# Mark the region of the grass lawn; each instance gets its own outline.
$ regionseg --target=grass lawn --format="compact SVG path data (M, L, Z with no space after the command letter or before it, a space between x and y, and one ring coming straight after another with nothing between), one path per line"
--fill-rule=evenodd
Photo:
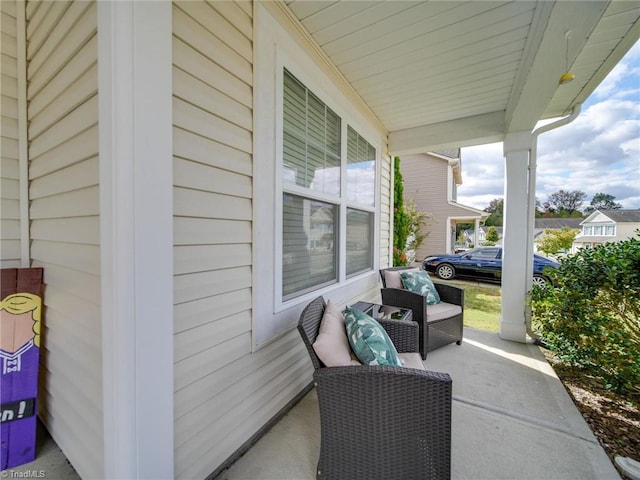
M487 284L477 284L473 282L459 282L455 280L441 283L455 285L464 288L465 292L464 326L484 330L495 332L499 331L500 316L501 310L501 290L499 286Z

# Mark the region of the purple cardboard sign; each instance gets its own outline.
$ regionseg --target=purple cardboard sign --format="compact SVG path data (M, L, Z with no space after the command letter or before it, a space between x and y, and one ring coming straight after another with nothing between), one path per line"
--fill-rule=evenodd
M35 460L36 402L38 379L39 349L41 321L41 296L29 293L17 293L5 297L0 304L0 434L1 448L0 466L2 470Z

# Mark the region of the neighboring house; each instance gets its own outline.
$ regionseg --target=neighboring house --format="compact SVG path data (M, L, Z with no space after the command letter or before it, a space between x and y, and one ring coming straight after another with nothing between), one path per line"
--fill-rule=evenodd
M535 218L534 239L534 252L538 252L538 244L540 240L544 235L546 230L559 230L563 228L567 228L579 230L581 227L582 217L571 217L567 218Z
M599 1L576 16L572 2L493 2L125 1L0 1L1 126L1 267L43 267L45 284L38 415L81 478L203 479L220 473L313 386L313 369L295 325L303 308L319 294L341 305L361 300L380 301L379 270L392 261L393 154L406 159L417 152L505 141L505 253L511 261L504 273L501 338L525 342L526 262L526 208L527 162L535 125L542 119L559 117L583 101L635 42L640 12ZM452 247L454 222L480 219L484 213L455 204L456 160L439 155L425 164L437 166L419 182L424 195L440 197L442 250ZM555 47L568 29L572 30L571 58L585 79L557 86L566 57Z
M440 253L451 253L455 250L456 234L456 223L475 223L477 228L480 222L488 217L488 213L457 203L457 187L462 184L461 163L458 150L441 153L430 152L425 154L401 156L400 167L404 183L404 196L405 202L413 200L417 209L432 216L428 229L429 233L422 245L416 251L416 261L420 261L427 256Z
M465 247L475 247L482 246L486 240L486 236L490 226L481 226L477 229L468 229L463 232L464 242ZM498 235L499 239L496 243L496 245L500 245L502 243L503 233L503 227L494 227ZM477 233L477 239L476 236L476 231Z
M590 248L605 243L625 240L636 236L636 230L640 228L640 210L596 210L585 219L580 222L581 231L574 240L572 250L574 252L582 248Z

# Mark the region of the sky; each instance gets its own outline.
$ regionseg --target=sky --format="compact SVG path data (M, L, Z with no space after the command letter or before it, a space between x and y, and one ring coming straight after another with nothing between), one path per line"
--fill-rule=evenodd
M587 194L582 207L588 206L595 193L611 194L626 209L640 209L640 40L632 48L584 103L580 115L571 123L541 135L538 141L536 198L543 204L551 194L560 190L571 191L579 190ZM482 146L463 148L461 154L463 183L458 189L457 199L459 203L483 210L495 198L504 198L504 157L501 142Z

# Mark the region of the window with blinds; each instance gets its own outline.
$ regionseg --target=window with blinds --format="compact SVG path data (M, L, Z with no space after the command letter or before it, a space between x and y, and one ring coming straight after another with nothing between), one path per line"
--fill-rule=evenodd
M349 206L347 210L346 275L350 276L373 268L373 225L375 201L376 167L376 152L374 147L370 144L350 126L347 126L347 162L346 187L346 199ZM352 208L359 205L360 209Z
M284 193L283 198L283 263L282 267L283 287L283 298L286 299L337 281L336 248L336 234L337 206L331 204Z
M347 176L346 195L348 203L353 203L369 207L375 207L375 166L376 153L375 148L363 139L352 127L348 126L347 131Z
M346 267L346 275L350 276L373 268L373 253L372 249L373 241L373 213L349 208L347 208L347 215Z
M285 69L283 111L284 116L283 149L283 182L296 185L327 194L340 195L340 174L341 122L339 117Z
M283 92L282 223L282 301L287 300L339 281L341 269L343 278L373 269L373 241L376 183L376 149L350 126L346 127L346 158L342 158L343 129L341 118L289 72L285 68ZM341 240L347 247L340 253ZM346 215L341 225L340 215Z

